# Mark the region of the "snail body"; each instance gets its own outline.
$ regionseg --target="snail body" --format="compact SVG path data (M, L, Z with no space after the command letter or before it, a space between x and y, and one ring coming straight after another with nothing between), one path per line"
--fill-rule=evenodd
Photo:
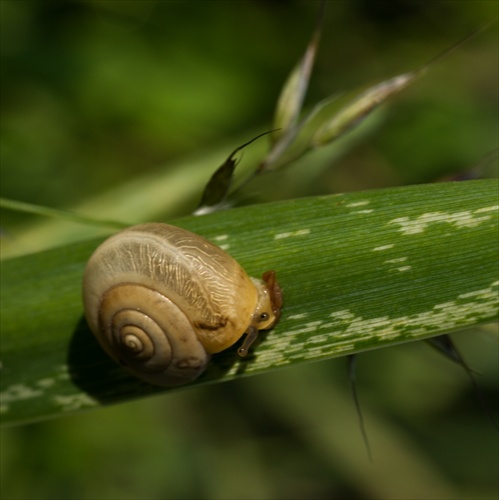
M247 337L238 352L243 357L261 329L270 329L278 320L283 298L273 270L265 273L262 280L250 278L238 263L224 251L204 238L181 228L165 224L149 223L131 227L112 236L96 249L86 267L83 280L83 301L87 322L103 349L115 360L141 379L153 384L169 387L183 384L195 379L204 371L211 355L232 346L246 333Z

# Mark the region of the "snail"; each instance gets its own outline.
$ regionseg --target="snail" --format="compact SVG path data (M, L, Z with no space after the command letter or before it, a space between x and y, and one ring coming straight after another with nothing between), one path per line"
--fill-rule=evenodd
M86 319L97 340L110 357L141 379L151 384L172 387L192 381L204 371L212 355L230 347L247 334L237 354L244 357L260 331L272 328L279 319L282 302L282 294L274 271L266 271L261 280L249 277L239 264L224 251L203 237L178 227L160 223L147 223L128 228L110 237L96 249L86 265L83 281L83 300Z

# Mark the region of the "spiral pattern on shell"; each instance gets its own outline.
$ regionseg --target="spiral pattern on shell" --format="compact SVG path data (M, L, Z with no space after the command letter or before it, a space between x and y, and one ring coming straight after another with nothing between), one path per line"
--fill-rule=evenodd
M99 322L101 329L101 343L106 351L118 362L139 377L151 383L168 386L179 385L196 378L204 369L208 361L209 357L193 331L188 318L168 298L156 291L137 284L122 284L114 287L107 291L101 301L99 312Z

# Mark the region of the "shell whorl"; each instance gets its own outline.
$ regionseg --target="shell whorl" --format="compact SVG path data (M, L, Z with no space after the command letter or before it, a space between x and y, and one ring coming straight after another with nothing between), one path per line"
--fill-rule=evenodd
M179 385L196 378L204 369L210 358L192 330L189 320L185 316L168 298L153 290L137 284L122 284L108 290L102 299L99 314L100 335L99 340L102 346L111 357L142 379L155 384L170 386Z

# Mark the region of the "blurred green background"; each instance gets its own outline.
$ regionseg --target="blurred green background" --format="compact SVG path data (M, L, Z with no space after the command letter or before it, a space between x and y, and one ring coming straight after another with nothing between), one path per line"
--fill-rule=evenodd
M270 127L278 91L308 41L319 3L311 1L201 1L197 2L127 1L0 1L2 93L0 151L1 196L96 216L133 222L188 214L195 208L207 178L234 148ZM358 361L358 388L375 463L368 462L350 392L345 359L319 363L210 387L184 389L171 394L50 421L1 431L0 497L4 499L199 498L484 498L498 498L498 436L487 420L464 372L421 343L363 354ZM432 181L473 167L498 148L498 34L497 23L433 68L428 75L379 111L363 128L325 151L313 153L285 172L269 175L246 193L249 202ZM478 26L498 17L497 1L370 1L328 2L320 50L306 102L307 107L336 92L372 84L420 66ZM2 255L28 252L96 234L98 229L2 210ZM495 327L453 336L465 357L478 372L483 394L497 419L498 374L498 335ZM242 167L266 147L264 138L243 154ZM488 176L497 168L497 154L485 167Z

